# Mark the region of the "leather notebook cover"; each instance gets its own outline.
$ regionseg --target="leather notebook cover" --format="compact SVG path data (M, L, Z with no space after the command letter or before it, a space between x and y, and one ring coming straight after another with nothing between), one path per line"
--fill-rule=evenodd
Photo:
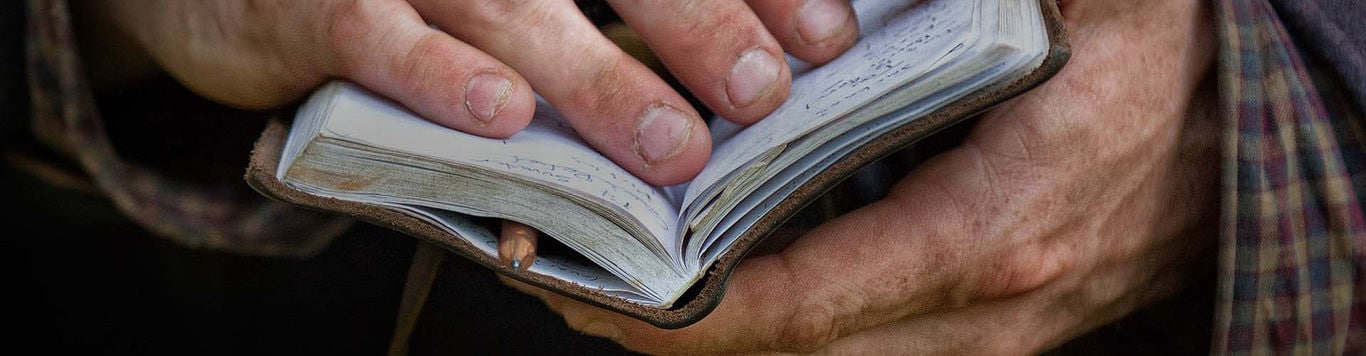
M428 241L517 280L551 290L584 302L622 313L663 328L680 328L699 321L716 307L723 296L729 274L751 249L809 203L862 167L955 123L962 121L1037 86L1059 71L1070 56L1068 37L1056 0L1040 0L1050 45L1050 49L1040 67L1015 82L991 87L960 99L945 107L895 129L852 151L803 184L760 219L755 227L746 232L710 267L705 276L668 310L636 304L598 293L593 290L529 271L514 270L499 263L496 257L485 254L465 240L428 223L400 212L376 206L316 196L293 189L275 178L276 169L289 131L289 123L275 120L269 124L255 144L245 178L250 186L268 197L303 207L348 215Z

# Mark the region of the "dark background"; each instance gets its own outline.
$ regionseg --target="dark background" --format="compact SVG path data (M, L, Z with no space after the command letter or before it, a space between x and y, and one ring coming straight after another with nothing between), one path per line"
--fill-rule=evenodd
M151 235L125 219L103 200L56 189L24 174L5 169L0 210L8 217L0 243L0 267L8 284L5 318L15 345L30 345L48 353L82 352L156 354L384 354L393 330L399 299L415 240L362 223L335 241L329 248L311 259L249 257L187 249ZM490 271L459 258L448 258L412 337L412 354L448 354L474 351L519 354L625 353L614 344L571 331L538 300L501 285Z

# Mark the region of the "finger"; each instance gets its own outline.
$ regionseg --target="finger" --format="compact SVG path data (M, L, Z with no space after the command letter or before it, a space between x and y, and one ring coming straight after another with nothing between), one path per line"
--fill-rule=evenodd
M740 1L671 0L637 1L608 0L624 21L639 33L666 65L690 91L721 116L741 124L753 123L778 107L787 96L790 87L791 73L782 55L783 49L764 27L749 7Z
M333 74L354 80L364 86L401 103L419 115L438 124L474 134L496 138L509 136L524 128L529 122L536 106L530 86L510 68L472 46L426 26L414 10L401 2L353 1L350 6L340 7L327 16L330 22L326 30L335 60L329 63Z
M748 0L747 2L773 35L779 40L785 50L794 56L808 62L819 64L832 60L857 43L859 35L857 19L849 0Z
M659 77L611 43L568 1L520 2L448 1L421 0L412 2L423 16L441 28L489 53L516 70L567 119L589 144L624 168L646 181L658 185L677 184L692 178L702 167L711 150L710 137L697 113Z

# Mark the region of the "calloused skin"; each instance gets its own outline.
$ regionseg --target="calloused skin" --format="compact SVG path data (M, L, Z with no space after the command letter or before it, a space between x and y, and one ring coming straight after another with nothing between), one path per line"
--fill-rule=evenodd
M698 113L659 77L601 35L571 0L108 0L94 5L97 11L159 65L196 93L220 102L244 108L271 108L294 102L330 78L345 78L393 99L435 123L486 137L507 137L526 127L535 109L534 90L561 112L595 149L650 184L667 185L691 180L706 162L711 148L710 136ZM857 24L847 0L752 0L746 1L608 0L610 4L689 90L719 115L741 124L753 123L776 108L788 95L791 77L783 50L817 64L832 59L857 41Z
M1112 1L1074 0L1062 2L1075 53L1069 65L1048 83L986 114L962 146L936 157L901 180L887 198L817 228L780 253L746 260L735 272L727 296L715 312L691 328L666 330L510 281L513 286L541 297L576 329L615 340L634 350L663 353L806 351L881 353L1027 353L1046 349L1180 289L1193 259L1212 246L1217 151L1206 88L1199 85L1210 70L1214 47L1208 11L1199 0ZM600 37L568 1L304 0L122 0L99 4L155 61L196 92L222 102L246 108L268 108L295 101L328 78L347 78L394 99L439 124L492 138L510 135L526 125L532 109L531 89L544 95L598 150L648 182L665 185L690 179L705 161L711 143L695 112L661 80ZM616 0L612 4L691 91L722 116L744 124L760 118L785 98L790 76L784 63L770 81L750 74L747 88L731 88L733 68L753 50L777 57L784 50L811 62L825 62L847 48L858 36L851 17L819 39L800 9L814 3L847 10L844 0L656 1ZM664 128L641 124L659 107L684 118L685 125ZM471 79L488 73L509 81L491 91L469 91ZM640 140L640 133L683 139L675 149Z
M716 310L699 323L679 330L666 330L506 279L506 283L541 298L577 330L618 341L630 349L652 353L702 353L814 351L843 354L1025 354L1043 351L1183 288L1199 258L1216 242L1212 220L1217 216L1217 125L1211 112L1212 87L1206 85L1214 56L1213 27L1204 0L1115 1L1075 0L1062 3L1073 46L1072 61L1048 83L985 114L961 146L937 156L904 177L884 199L815 228L779 253L745 260L734 273L726 296Z

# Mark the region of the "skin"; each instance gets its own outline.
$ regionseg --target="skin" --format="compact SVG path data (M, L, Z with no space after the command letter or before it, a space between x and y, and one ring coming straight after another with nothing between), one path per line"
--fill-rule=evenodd
M1073 46L1072 62L1048 83L987 113L960 147L937 156L902 179L884 199L815 228L780 253L752 258L737 267L724 301L705 320L684 329L665 330L512 281L508 283L543 300L577 330L614 340L634 350L655 353L805 352L875 354L1020 354L1040 352L1180 290L1214 245L1217 210L1217 122L1213 121L1210 76L1214 47L1210 10L1199 0L1122 1L1075 0L1062 3Z
M1208 10L1197 0L1112 1L1076 0L1062 2L1075 53L1069 65L1050 82L986 114L962 146L932 159L899 182L887 198L817 228L780 253L747 260L735 273L725 300L707 319L689 328L668 331L519 284L513 286L541 297L576 329L615 340L635 350L663 353L814 351L837 353L1025 353L1044 350L1180 289L1195 261L1214 244L1216 145L1205 80L1214 54ZM442 125L489 137L508 136L525 126L532 112L531 89L544 95L598 150L650 183L671 184L691 178L706 160L710 144L696 113L660 79L602 39L568 1L516 2L412 0L261 0L125 0L94 3L111 27L133 40L144 54L200 95L242 108L271 108L294 102L330 77L355 81ZM735 63L753 50L774 55L784 50L810 62L825 62L853 44L858 29L845 25L818 37L801 10L816 0L693 1L618 1L612 4L689 89L723 117L746 124L763 116L785 97L790 75L782 65L773 88L747 91L757 98L742 103L730 85ZM686 117L688 130L655 130L684 138L682 146L653 161L642 156L641 117L660 107ZM505 95L466 95L471 78L490 73L509 80ZM491 120L480 120L472 108L495 108Z
M661 186L690 180L706 162L711 148L709 132L696 111L664 81L597 32L572 1L402 0L119 0L88 4L113 30L137 44L136 48L196 93L226 104L249 109L275 108L296 101L330 78L348 79L394 100L433 122L473 134L497 138L512 135L527 125L535 109L534 90L560 111L589 144L643 180ZM832 59L857 41L857 23L846 0L769 0L731 1L609 0L609 4L646 40L676 77L717 114L738 123L750 124L775 109L787 96L791 76L782 54L786 50L805 60L819 63Z

